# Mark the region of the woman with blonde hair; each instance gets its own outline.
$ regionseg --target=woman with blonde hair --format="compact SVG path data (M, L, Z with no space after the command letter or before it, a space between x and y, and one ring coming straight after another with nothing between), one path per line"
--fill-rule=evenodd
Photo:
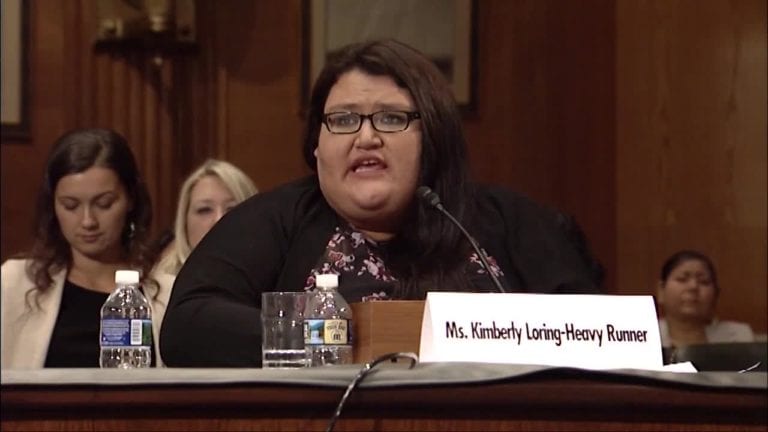
M174 239L165 249L163 256L157 267L159 272L175 276L179 271L194 247L199 243L211 227L228 211L240 203L258 192L252 180L241 170L229 162L215 159L209 159L187 177L180 190L174 229Z

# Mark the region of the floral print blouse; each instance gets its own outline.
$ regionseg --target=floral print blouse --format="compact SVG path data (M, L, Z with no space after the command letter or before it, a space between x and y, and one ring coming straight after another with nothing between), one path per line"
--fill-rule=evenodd
M311 271L305 282L304 290L309 291L315 288L315 274L335 273L339 275L344 287L343 295L349 302L364 301L389 300L393 288L397 280L387 268L382 258L384 245L368 238L362 233L347 225L336 228L318 262ZM477 255L474 251L469 255L466 270L470 276L475 275L485 275L486 271ZM504 274L499 267L493 257L487 256L491 271L499 278L503 278ZM482 276L476 280L485 281L489 278Z

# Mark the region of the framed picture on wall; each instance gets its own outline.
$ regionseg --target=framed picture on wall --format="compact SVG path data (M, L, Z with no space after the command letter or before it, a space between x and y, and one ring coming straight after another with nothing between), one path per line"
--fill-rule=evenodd
M23 140L29 138L28 85L27 53L28 29L28 14L29 2L22 0L2 0L0 15L1 21L2 45L0 53L1 79L1 116L2 120L1 131L3 141L10 140Z
M304 0L304 58L303 101L306 106L314 82L330 54L349 43L378 38L394 38L415 47L429 56L450 82L457 102L464 112L475 110L475 43L474 34L475 0Z

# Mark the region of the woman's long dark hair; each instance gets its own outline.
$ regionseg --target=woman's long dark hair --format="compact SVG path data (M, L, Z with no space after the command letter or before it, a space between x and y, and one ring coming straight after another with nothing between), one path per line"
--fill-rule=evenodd
M463 223L471 218L473 211L471 204L472 189L468 181L467 154L460 114L448 83L432 61L418 51L400 42L389 39L354 44L341 49L325 65L314 85L308 110L303 149L305 161L311 169L316 170L314 151L317 146L326 101L331 89L344 73L357 69L372 75L389 76L402 88L408 90L421 116L422 144L419 184L428 186L440 196L446 209ZM458 289L468 284L464 271L469 246L458 229L436 211L419 204L415 199L411 215L388 248L387 267L396 274L400 283L394 295L401 298L422 298L428 290L445 290Z
M71 249L60 228L54 207L54 195L57 184L65 176L83 172L95 166L114 170L132 203L132 207L126 216L126 222L120 239L128 261L131 266L142 270L143 277L148 278L154 259L149 252L148 235L152 214L151 204L147 188L140 176L134 156L124 137L114 131L103 129L82 129L68 132L55 142L48 157L45 176L38 195L35 224L35 241L30 253L31 262L27 271L35 286L27 295L33 294L37 305L37 296L51 288L53 274L69 267L72 262Z

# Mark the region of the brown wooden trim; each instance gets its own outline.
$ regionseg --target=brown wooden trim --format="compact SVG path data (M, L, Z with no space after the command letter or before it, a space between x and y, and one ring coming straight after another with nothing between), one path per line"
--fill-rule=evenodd
M591 379L580 377L558 377L554 378L524 378L514 382L439 386L400 386L388 388L359 388L351 397L338 425L358 427L372 423L379 427L366 430L443 430L513 430L520 428L528 430L714 430L764 430L767 421L768 397L762 389L715 389L673 384L646 383L642 380L619 382L609 379ZM24 386L2 386L2 430L29 430L47 425L52 430L89 425L99 430L135 429L147 423L177 430L193 427L216 427L217 421L261 431L268 425L272 427L310 423L312 430L324 424L342 393L341 388L302 385L244 384L225 384ZM464 425L462 429L444 429L445 425Z

